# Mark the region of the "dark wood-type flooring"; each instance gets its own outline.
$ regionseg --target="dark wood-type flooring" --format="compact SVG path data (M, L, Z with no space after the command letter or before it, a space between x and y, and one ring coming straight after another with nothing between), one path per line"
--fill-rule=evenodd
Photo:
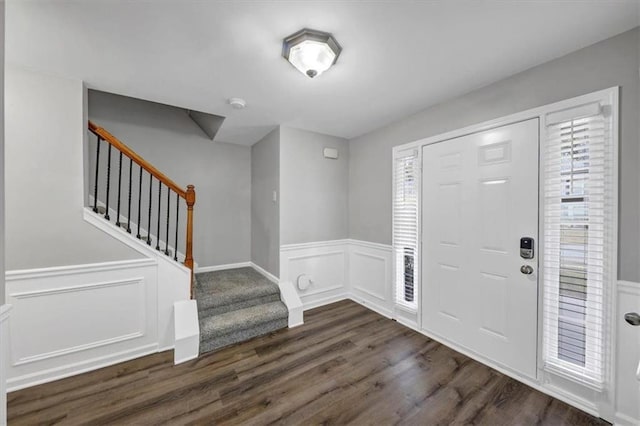
M455 424L510 425L593 425L606 423L528 387L391 320L385 318L351 301L343 301L305 312L305 326L277 332L203 356L190 362L174 367L172 351L159 353L73 377L8 394L8 424L119 424L124 425L145 424L336 424L377 425L396 424L419 425Z

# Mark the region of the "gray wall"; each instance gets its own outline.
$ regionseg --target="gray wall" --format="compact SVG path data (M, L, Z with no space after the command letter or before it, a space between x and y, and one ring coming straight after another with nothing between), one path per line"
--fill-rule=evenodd
M280 176L281 196L280 237L282 245L348 238L348 181L349 149L347 140L340 138L312 132L285 127L281 127L280 136ZM324 158L323 151L325 147L338 149L339 158L335 160Z
M194 258L200 267L249 261L251 254L251 218L250 214L251 194L251 152L250 147L212 142L188 116L185 110L152 102L90 90L88 109L90 119L110 132L152 164L159 170L184 189L188 183L196 186L196 204L194 208ZM160 238L165 240L166 192L162 194ZM154 184L153 199L152 235L156 234L157 188L157 180ZM185 210L180 210L181 226L179 230L179 251L184 252L184 238ZM115 207L116 185L112 185L110 205ZM175 232L170 219L169 244L173 245ZM175 215L175 194L172 194L170 212L171 217ZM142 211L147 211L148 196L143 196L144 204ZM135 185L132 194L136 200L137 192ZM89 157L93 165L93 155L91 150ZM116 165L114 156L112 160L112 168ZM103 150L102 161L107 160ZM146 227L146 220L142 220L142 226ZM107 168L102 164L101 171ZM137 174L134 170L134 182Z
M251 147L251 261L278 277L279 275L280 218L280 177L279 173L280 167L279 155L280 149L280 128L277 128ZM277 199L273 201L273 191L276 191Z
M10 183L5 189L6 270L12 270L94 263L140 258L140 255L83 220L83 152L84 134L83 101L84 89L81 81L49 76L8 66L5 70L5 180Z
M638 28L528 70L465 95L427 109L414 115L350 141L349 184L349 232L351 238L387 244L391 244L391 147L539 106L614 86L621 86L620 169L620 210L619 279L640 281L640 263L638 257L640 250L640 159L638 118L639 114L639 32Z
M4 171L4 62L5 28L5 2L2 0L0 3L0 169ZM4 304L5 300L5 286L4 282L5 260L5 239L4 196L5 191L4 186L4 174L0 172L0 305Z

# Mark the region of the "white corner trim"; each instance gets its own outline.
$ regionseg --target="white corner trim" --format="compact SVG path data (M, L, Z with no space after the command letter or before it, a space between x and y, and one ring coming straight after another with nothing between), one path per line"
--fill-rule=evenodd
M157 264L156 260L146 258L139 259L116 261L99 263L75 265L62 266L39 268L24 270L20 270L6 271L5 278L7 282L35 279L49 278L52 277L104 272L122 269L128 269L152 266Z
M199 354L200 333L196 300L187 300L174 303L174 329L175 337L174 364L179 364L197 358Z
M245 262L241 262L229 264L216 265L210 266L198 267L194 273L201 273L218 271L248 267L252 267L252 262L247 261Z
M263 268L253 262L250 262L250 266L265 277L272 282L276 284L279 284L279 278L267 271Z
M303 318L304 308L303 304L298 294L291 281L279 282L280 293L282 302L286 305L289 312L288 323L289 328L295 327L303 324L304 322Z

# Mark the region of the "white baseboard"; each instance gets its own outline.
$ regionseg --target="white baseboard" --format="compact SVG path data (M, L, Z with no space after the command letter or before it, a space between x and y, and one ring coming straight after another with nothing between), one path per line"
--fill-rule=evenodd
M7 380L8 391L11 392L26 388L80 374L148 355L158 352L158 347L156 343L136 348L80 362L46 370L40 371Z
M323 306L343 300L350 299L348 293L344 292L338 294L329 296L324 298L318 299L305 303L304 304L304 311L308 310Z
M615 418L615 423L613 423L617 426L636 426L640 424L640 419L636 419L624 414L620 413L616 413Z
M260 266L253 262L250 262L250 266L265 277L272 282L278 285L280 281L279 278L269 272Z
M195 273L202 273L218 271L233 269L248 267L252 267L252 262L248 261L244 262L241 262L229 264L225 264L219 265L199 267L196 269Z
M385 317L391 319L395 319L392 311L387 308L380 305L374 302L368 301L352 293L348 295L348 298L357 303Z

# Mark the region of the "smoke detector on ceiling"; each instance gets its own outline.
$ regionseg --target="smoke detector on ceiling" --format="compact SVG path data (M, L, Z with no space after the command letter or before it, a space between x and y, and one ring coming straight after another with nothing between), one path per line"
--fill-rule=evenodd
M246 107L246 102L244 99L238 98L229 98L227 102L230 105L235 109L242 109Z

